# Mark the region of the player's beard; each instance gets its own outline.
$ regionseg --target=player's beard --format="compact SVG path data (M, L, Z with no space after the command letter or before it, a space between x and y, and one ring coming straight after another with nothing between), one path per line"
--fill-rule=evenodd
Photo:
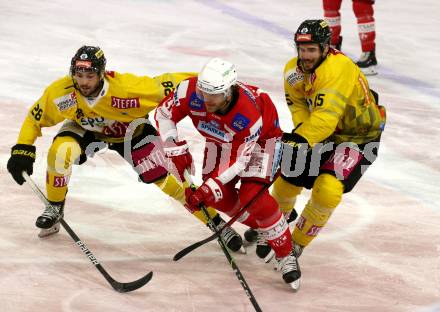
M81 94L86 97L96 97L99 93L102 87L102 81L100 81L100 82L96 84L97 85L93 87L93 86L91 87L87 85L78 85L78 88Z
M304 72L310 73L314 71L320 62L320 60L319 59L315 60L306 60L302 59L301 62L302 68Z

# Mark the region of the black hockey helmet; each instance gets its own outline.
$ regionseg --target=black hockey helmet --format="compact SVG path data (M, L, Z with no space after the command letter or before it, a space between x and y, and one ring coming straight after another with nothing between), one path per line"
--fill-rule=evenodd
M331 33L330 27L326 21L322 19L315 20L306 20L302 22L295 34L294 40L297 48L299 44L306 43L318 43L323 51L325 45L330 43Z
M83 72L91 71L95 72L102 78L105 71L106 59L103 51L99 47L89 46L82 46L76 53L71 60L70 73L73 76L76 71L85 71Z

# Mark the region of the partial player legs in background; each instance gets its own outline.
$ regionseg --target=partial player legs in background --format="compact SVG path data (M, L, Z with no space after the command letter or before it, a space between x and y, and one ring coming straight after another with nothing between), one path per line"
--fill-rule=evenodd
M361 69L365 75L373 75L377 74L376 68L377 62L375 52L375 24L373 4L374 4L374 0L353 0L353 10L357 20L359 37L361 42L362 52L360 59L356 63Z
M323 0L324 18L326 20L330 27L332 35L330 42L331 47L341 50L342 39L341 32L341 19L340 12L341 4L342 0Z

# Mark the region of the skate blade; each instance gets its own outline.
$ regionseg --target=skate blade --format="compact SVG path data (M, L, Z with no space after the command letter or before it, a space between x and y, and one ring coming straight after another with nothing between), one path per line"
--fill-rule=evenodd
M274 257L275 255L274 251L272 250L271 250L268 255L264 258L264 262L266 263L270 263Z
M60 224L58 223L57 223L50 228L48 229L41 229L38 235L39 238L42 238L50 236L55 234L59 232L60 230Z
M300 286L300 279L298 279L293 282L288 284L290 285L290 286L295 292L299 290Z
M372 66L365 68L361 68L361 71L365 74L363 75L370 76L376 75L379 73L376 70L376 66Z
M242 254L247 254L247 249L244 244L243 244L239 250L236 252Z

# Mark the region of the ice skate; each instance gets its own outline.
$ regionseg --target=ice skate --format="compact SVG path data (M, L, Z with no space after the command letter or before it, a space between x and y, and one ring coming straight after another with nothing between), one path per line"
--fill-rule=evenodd
M303 251L304 247L298 244L294 243L293 242L293 247L292 251L295 257L298 259L301 255Z
M276 258L277 270L282 272L282 276L284 281L291 286L291 288L295 291L299 290L300 284L301 273L298 261L294 254L293 250L288 256L281 258Z
M41 229L38 235L39 238L44 238L55 234L59 232L60 230L60 224L61 223L57 222L51 228L47 229Z
M374 49L371 51L367 52L363 52L360 58L356 63L365 75L376 75L377 73L376 69L377 63L376 57L375 55L375 51Z
M246 251L243 246L243 241L240 235L231 227L225 227L221 233L221 237L227 246L231 251L236 252L246 253ZM220 222L217 226L216 224L217 229L223 228L223 227L226 223L222 218Z
M250 228L244 232L245 243L246 241L249 245L256 242L257 240L258 235L258 231L256 229Z
M46 229L46 230L50 229L63 217L64 207L64 202L52 202L48 205L47 205L44 211L37 219L35 223L36 226L41 229Z
M263 232L259 230L257 230L258 234L257 238L256 253L259 258L264 260L265 263L269 263L273 258L275 254L274 252L268 243L265 237Z

